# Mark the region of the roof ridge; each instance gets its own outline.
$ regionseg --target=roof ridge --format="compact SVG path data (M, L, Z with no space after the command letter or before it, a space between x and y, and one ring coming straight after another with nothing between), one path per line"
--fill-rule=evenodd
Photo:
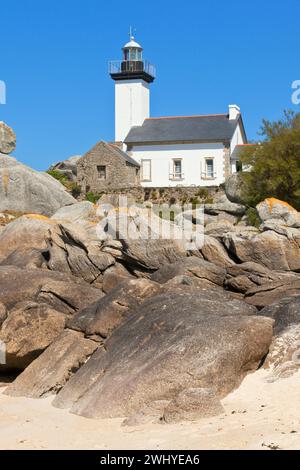
M225 113L221 114L223 113L219 114L215 114L199 115L181 116L168 116L156 117L146 118L145 121L150 120L169 119L174 119L189 118L193 118L210 117L223 116L227 116L229 115Z

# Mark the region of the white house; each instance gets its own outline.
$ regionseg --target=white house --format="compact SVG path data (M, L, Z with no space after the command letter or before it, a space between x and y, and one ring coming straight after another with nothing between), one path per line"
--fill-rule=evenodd
M247 139L240 110L237 105L229 105L228 113L224 114L150 118L150 87L155 78L155 67L142 59L143 48L131 36L129 41L123 48L123 60L110 62L110 74L115 82L115 142L120 142L124 149L141 167L141 184L145 187L204 186L218 186L232 173L237 171L237 161L235 147L247 144Z

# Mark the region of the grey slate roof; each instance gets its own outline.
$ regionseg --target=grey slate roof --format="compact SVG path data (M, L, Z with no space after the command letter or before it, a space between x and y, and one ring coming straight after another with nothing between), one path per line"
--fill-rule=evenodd
M160 143L167 142L187 142L192 141L205 142L230 141L240 120L242 124L241 116L235 120L229 120L228 115L224 114L218 115L197 116L183 117L150 118L145 120L142 126L133 126L125 139L126 144Z
M117 146L113 144L106 144L108 145L123 158L129 163L134 166L139 167L140 167L140 164L131 157L125 152L122 150Z

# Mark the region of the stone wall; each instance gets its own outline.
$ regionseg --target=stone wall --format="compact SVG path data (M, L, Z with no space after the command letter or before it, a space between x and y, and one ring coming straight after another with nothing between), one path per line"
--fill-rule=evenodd
M134 187L125 187L109 191L103 191L102 194L111 195L125 195L129 198L133 198L138 203L143 203L148 201L152 203L163 204L163 203L174 204L186 204L194 202L200 203L202 202L211 203L216 193L224 192L222 188L218 187L212 187L204 188L200 187L160 188L144 188L140 186Z
M111 190L118 190L123 187L128 187L137 186L139 183L139 167L131 164L124 159L120 153L110 145L104 142L100 142L83 156L77 163L77 182L80 187L83 194L90 192L99 193L105 192ZM98 167L104 166L105 168L106 177L102 179L99 174Z

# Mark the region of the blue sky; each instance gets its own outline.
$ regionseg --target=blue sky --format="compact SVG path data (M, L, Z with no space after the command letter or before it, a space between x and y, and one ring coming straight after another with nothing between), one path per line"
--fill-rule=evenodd
M274 120L280 117L285 108L300 112L300 107L291 103L291 82L300 78L299 61L300 30L299 26L300 0L271 1L201 0L172 1L168 0L135 1L67 0L0 0L1 35L0 64L0 79L7 83L7 105L0 105L0 118L13 127L17 133L18 145L14 155L20 160L36 169L46 169L51 163L86 151L99 140L114 140L114 84L108 74L108 60L121 58L121 48L128 38L129 24L136 28L136 38L144 48L144 56L157 66L157 78L151 90L151 116L205 114L226 112L228 104L235 103L241 106L249 139L255 139L263 117Z

